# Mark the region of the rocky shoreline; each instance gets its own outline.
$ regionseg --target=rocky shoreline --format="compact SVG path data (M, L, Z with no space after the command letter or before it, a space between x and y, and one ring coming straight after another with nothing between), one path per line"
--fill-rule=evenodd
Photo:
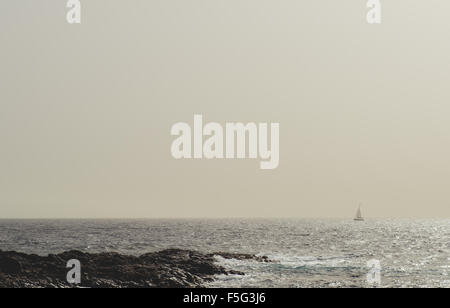
M201 287L215 279L215 275L246 275L238 271L228 270L216 263L216 256L220 256L226 259L251 260L259 262L272 262L266 257L244 254L237 254L220 252L207 254L189 250L169 249L158 252L150 253L139 256L130 256L117 253L106 253L92 254L79 251L70 251L55 255L42 256L25 254L16 252L4 252L0 250L0 288L66 288L75 286L68 283L66 277L71 268L66 268L67 261L75 259L81 262L81 283L77 287L100 288L192 288Z

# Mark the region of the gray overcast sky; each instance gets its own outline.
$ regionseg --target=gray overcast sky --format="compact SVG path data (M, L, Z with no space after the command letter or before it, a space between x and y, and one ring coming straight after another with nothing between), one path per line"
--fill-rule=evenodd
M375 217L450 217L450 97L449 92L450 66L450 2L439 0L383 1L383 24L367 25L365 18L367 10L365 1L231 0L101 0L82 1L82 25L68 25L65 20L66 9L64 0L17 0L0 2L0 217L334 217L352 217L359 201L364 202L364 215ZM259 160L175 161L170 154L170 126L179 121L192 122L194 113L202 113L205 121L280 122L280 167L272 171L259 170Z

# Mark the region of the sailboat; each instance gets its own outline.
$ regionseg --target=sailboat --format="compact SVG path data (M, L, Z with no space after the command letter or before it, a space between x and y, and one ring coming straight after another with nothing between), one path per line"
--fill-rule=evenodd
M357 211L356 218L355 216L354 221L364 221L364 219L361 212L361 205L360 205Z

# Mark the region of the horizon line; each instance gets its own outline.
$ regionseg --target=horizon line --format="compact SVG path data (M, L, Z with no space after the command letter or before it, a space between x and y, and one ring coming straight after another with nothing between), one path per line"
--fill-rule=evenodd
M0 217L0 220L186 220L191 219L195 220L202 219L209 219L213 220L222 219L256 219L254 220L263 219L332 219L347 219L352 220L355 218L350 216L340 217L328 217L324 216L320 217L316 216L306 217L297 216L299 217L285 217L281 216L271 217L241 216L231 217L216 217L211 216L205 217L200 216L194 217L195 216L191 217ZM407 216L381 216L375 217L365 217L366 220L389 219L450 219L450 217L439 217L431 216L427 217Z

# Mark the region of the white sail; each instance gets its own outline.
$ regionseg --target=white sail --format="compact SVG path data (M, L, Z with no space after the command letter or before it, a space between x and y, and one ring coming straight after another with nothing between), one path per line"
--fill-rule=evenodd
M356 216L354 220L357 221L364 221L364 219L362 215L361 208L361 206L358 207L360 208L358 208Z

